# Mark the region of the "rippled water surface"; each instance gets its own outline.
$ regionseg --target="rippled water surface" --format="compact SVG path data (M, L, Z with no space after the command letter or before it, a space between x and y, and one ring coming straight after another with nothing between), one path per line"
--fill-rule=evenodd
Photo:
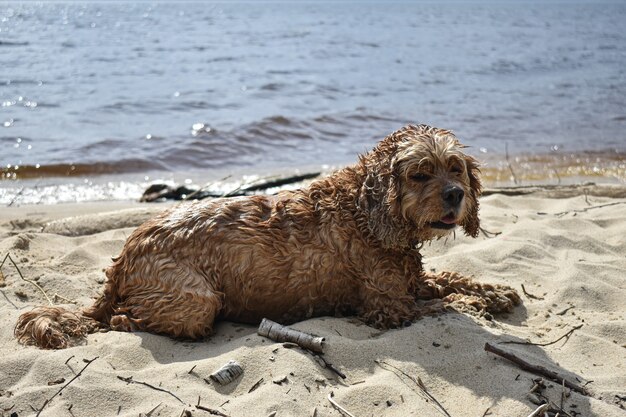
M618 3L561 4L451 3L288 2L284 3L4 3L0 7L0 164L5 178L38 178L72 174L89 178L97 174L227 170L231 167L259 170L351 162L379 139L408 122L429 124L453 129L476 154L492 155L545 154L560 160L593 151L602 170L603 155L619 167L623 181L626 146L626 5Z

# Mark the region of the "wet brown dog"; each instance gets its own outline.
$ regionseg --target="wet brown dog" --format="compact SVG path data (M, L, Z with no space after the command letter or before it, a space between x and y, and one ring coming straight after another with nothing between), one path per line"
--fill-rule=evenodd
M108 270L104 293L93 305L77 315L61 307L41 307L21 315L14 332L21 342L47 348L67 347L71 336L78 337L101 326L123 331L142 330L176 337L199 338L210 334L216 318L256 324L263 316L286 324L319 315L354 314L370 325L381 328L397 327L454 303L492 312L509 311L520 301L515 291L507 287L480 284L453 273L428 274L423 271L419 248L423 242L448 235L458 225L474 238L479 232L478 201L481 191L477 160L461 152L463 147L450 131L421 125L406 127L391 134L355 164L312 183L307 189L282 192L276 195L218 199L179 205L142 225L129 237L120 256ZM439 301L423 303L424 298Z

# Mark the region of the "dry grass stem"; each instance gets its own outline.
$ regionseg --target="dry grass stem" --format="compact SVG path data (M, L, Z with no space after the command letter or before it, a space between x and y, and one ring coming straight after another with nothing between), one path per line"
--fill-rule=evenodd
M333 399L334 393L331 391L327 397L329 401L335 408L343 414L349 417L355 417L354 415L341 406Z
M452 417L448 412L441 404L427 389L422 381L419 377L416 378L410 375L401 369L389 363L379 360L375 360L375 362L384 369L386 369L381 365L384 365L394 369L412 381L420 390L423 395L429 400L433 402L442 413L448 417Z
M522 342L516 341L507 341L499 342L499 344L516 344L525 345L544 346L548 346L556 343L564 338L569 338L573 332L583 327L583 324L579 324L581 325L576 326L571 329L566 333L557 339L554 340L550 342L542 343L535 343L526 341Z
M138 384L143 385L155 390L167 393L168 394L175 398L180 402L183 404L185 404L180 398L170 391L167 390L162 388L151 385L151 384L139 381L135 381L132 376L128 377L123 377L118 375L117 378L129 384Z
M12 263L19 275L22 280L29 283L38 289L44 296L48 302L50 306L54 305L54 304L42 287L38 285L35 281L31 280L25 278L22 273L18 266L13 259L10 254L11 253L7 253L3 260L0 264L0 270L8 258L8 260Z

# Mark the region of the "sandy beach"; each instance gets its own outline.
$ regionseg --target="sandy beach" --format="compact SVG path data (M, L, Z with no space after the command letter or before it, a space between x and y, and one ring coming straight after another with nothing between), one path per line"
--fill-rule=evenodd
M42 408L41 416L207 416L211 415L244 416L342 416L328 399L329 395L353 416L441 416L445 414L412 379L420 379L427 392L453 417L527 416L539 406L530 401L543 396L572 416L626 417L626 187L590 185L585 187L530 188L488 191L481 201L482 235L474 240L457 233L456 238L428 243L423 249L426 269L457 271L486 282L505 284L528 293L512 315L493 316L452 312L419 320L408 328L381 332L350 318L319 317L292 325L297 329L326 337L324 358L346 375L345 380L321 365L312 355L256 335L256 327L225 322L218 325L214 336L203 342L184 342L153 334L109 332L90 335L84 345L52 352L19 345L13 337L13 327L20 313L48 302L37 286L23 280L8 258L2 267L0 278L0 417L36 415ZM132 229L170 204L96 203L23 206L0 210L0 259L9 253L26 279L35 281L53 302L77 308L89 305L104 283L103 270L119 252ZM529 362L554 371L588 390L588 396L562 388L561 383L545 380L545 387L528 396L538 376L523 370L511 362L484 350L485 343L491 343ZM208 375L233 358L245 369L243 375L227 386L217 386ZM529 342L547 345L498 344L505 341ZM66 384L61 393L46 403Z

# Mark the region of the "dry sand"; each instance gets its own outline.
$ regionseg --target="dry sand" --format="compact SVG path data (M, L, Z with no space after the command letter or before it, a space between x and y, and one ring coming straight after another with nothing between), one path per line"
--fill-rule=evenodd
M486 342L496 343L505 340L549 342L582 324L569 338L544 347L529 345L500 345L523 358L586 384L592 396L573 393L564 400L564 409L572 416L625 416L626 392L626 194L624 188L590 187L588 198L577 190L566 192L540 190L521 196L491 194L482 199L481 215L484 229L499 235L472 239L461 236L424 246L426 268L454 270L488 282L510 285L521 291L521 285L540 299L523 298L525 303L508 316L478 317L454 312L420 320L408 328L381 332L348 318L314 318L292 327L327 337L325 357L347 375L345 381L323 368L309 355L258 336L255 327L221 322L212 338L203 342L183 342L152 334L108 332L90 335L84 345L56 352L17 345L12 329L20 313L47 301L37 288L21 279L12 264L5 262L0 279L0 416L30 416L87 364L83 361L98 358L43 409L43 416L137 416L142 413L154 416L179 416L186 409L194 416L212 415L195 407L197 403L230 416L340 416L327 399L329 394L355 416L443 416L432 401L427 401L415 384L388 365L385 370L374 362L379 359L420 380L452 417L527 416L536 408L527 398L534 376L508 361L482 350ZM16 207L0 209L0 255L11 254L26 278L35 280L51 298L56 294L81 306L89 305L104 281L103 269L121 249L132 228L165 205L97 204ZM210 373L233 358L244 366L244 375L231 384L221 388L205 381ZM543 395L559 405L563 388L549 381ZM144 385L126 383L117 377L129 377L169 391L181 399ZM280 385L272 382L286 376L287 380ZM257 389L249 392L262 379Z

